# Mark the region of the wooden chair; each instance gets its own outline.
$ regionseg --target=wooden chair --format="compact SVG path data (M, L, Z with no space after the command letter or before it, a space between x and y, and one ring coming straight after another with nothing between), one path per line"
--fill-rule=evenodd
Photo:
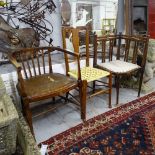
M85 119L85 113L84 115L85 109L82 109L85 107L85 103L83 99L82 98L82 84L80 70L79 55L57 47L39 47L37 48L28 48L22 49L9 55L9 58L13 65L16 67L18 76L18 81L17 88L20 96L21 96L23 103L23 111L32 132L33 134L32 117L32 112L30 108L30 107L34 102L46 99L52 98L57 96L61 96L78 87L80 95L81 119ZM65 54L65 63L66 75L60 73L56 73L53 71L52 62L52 52L53 52L56 51ZM68 76L69 68L68 62L67 55L71 55L75 57L77 62L78 77L77 80L73 79Z
M69 36L72 36L71 39L73 45L74 51L74 53L78 53L82 56L80 58L81 66L81 76L83 89L82 87L82 91L84 99L85 97L84 101L86 102L87 90L88 83L93 82L93 88L89 86L89 88L92 88L93 90L93 94L92 94L88 97L92 97L94 96L102 93L106 93L109 94L109 108L111 108L111 99L112 77L110 73L111 72L104 71L100 69L94 68L91 64L89 60L90 60L89 53L89 30L85 27L71 28L73 27L63 27L62 29L63 47L65 49L67 49L66 39L69 32ZM80 36L81 32L84 36L84 41L83 41L85 45L85 55L82 51L82 55L79 50L80 48ZM77 79L78 77L78 71L75 69L71 70L69 70L68 74L73 77ZM106 89L101 89L97 90L96 88L99 84L100 82L100 86L102 86ZM105 78L108 82L103 82L101 79L101 78ZM82 66L82 61L84 61L84 63ZM86 107L86 104L82 104L85 105ZM86 109L86 108L87 107L83 108Z
M120 35L99 36L95 35L94 44L94 66L100 69L106 70L110 72L115 76L116 94L116 104L120 103L119 102L119 93L120 81L120 77L124 75L131 75L137 71L140 73L138 96L140 96L141 89L143 77L143 72L144 74L146 60L148 44L148 37L138 36L131 36L119 34Z

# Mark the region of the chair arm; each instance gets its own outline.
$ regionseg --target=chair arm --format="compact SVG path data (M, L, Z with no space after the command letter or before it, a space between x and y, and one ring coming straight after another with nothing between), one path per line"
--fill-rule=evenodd
M21 87L22 93L23 94L25 95L25 91L23 82L23 78L21 73L22 67L21 66L11 54L9 54L8 57L11 63L13 64L17 71L18 77L18 82L19 82Z
M56 50L60 51L60 52L68 54L78 58L79 56L80 58L80 54L78 53L76 53L67 49L63 49L59 47L51 47L55 49L52 51Z
M11 54L9 54L8 57L10 61L18 71L21 71L21 66Z
M57 47L54 47L56 51L57 50L63 52L65 55L65 59L66 71L66 75L68 75L69 70L69 66L68 57L66 55L68 54L72 56L76 57L77 63L78 76L78 80L81 80L81 76L80 65L80 53L76 53L68 50Z

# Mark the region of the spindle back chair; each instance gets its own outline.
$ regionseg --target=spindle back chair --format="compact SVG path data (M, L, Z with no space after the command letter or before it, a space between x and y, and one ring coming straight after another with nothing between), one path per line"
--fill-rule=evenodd
M82 88L81 75L80 70L79 55L63 49L56 47L40 47L36 48L27 48L21 49L9 55L9 59L14 66L16 67L18 76L18 81L17 88L23 102L23 111L26 117L28 123L33 134L32 116L32 112L30 106L32 104L37 101L52 98L57 96L61 96L76 88L80 89L79 90L80 101L81 111L81 117L83 120L85 115L83 112L86 110L83 110ZM51 53L55 51L59 52L57 53L62 53L65 55L64 56L65 67L66 71L61 71L67 73L63 73L57 72L60 70L53 70L52 58L53 54ZM69 68L67 56L70 55L74 56L77 63L78 78L77 80L73 79L68 76Z
M113 35L103 36L97 37L99 36L95 35L94 44L94 67L109 71L110 72L115 76L116 94L116 104L120 103L119 102L119 94L120 80L120 76L127 75L133 75L131 74L136 72L134 71L138 71L139 75L139 85L138 96L140 96L141 89L146 60L147 55L148 41L149 40L148 36L132 36L119 34L117 35Z

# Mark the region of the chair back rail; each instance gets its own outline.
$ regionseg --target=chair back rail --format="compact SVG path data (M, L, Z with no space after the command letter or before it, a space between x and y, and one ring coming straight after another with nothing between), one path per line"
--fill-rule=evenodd
M99 36L95 35L94 42L94 65L97 65L97 59L100 58L102 62L111 61L115 59L120 60L120 59L127 62L131 62L135 64L137 63L139 56L141 57L141 61L139 65L142 67L145 66L147 52L148 44L148 36L131 36L119 34L117 35L113 35L103 36L97 37Z
M14 58L18 60L18 63L20 63L22 67L24 74L25 78L27 79L35 76L44 74L48 73L52 73L52 65L51 56L52 49L50 48L39 48L33 49L34 48L30 49L22 49L18 52L15 52L13 56L14 56ZM47 62L48 68L49 66L48 70L49 71L45 70L46 64Z
M89 56L90 58L89 53L89 31L87 27L85 26L80 26L75 28L66 26L65 28L65 26L63 27L62 28L62 32L63 48L66 49L67 49L66 40L66 38L69 38L72 44L74 49L73 49L75 53L79 53L81 56L80 51L81 34L80 33L84 32L84 42L85 42L84 44L86 45L85 54L86 62L86 66L89 66Z
M24 115L30 127L32 134L34 134L33 129L31 104L43 100L53 98L53 102L55 102L55 98L58 96L64 98L66 102L68 99L69 91L73 90L74 88L79 89L79 93L80 97L79 98L79 104L81 108L81 118L85 120L86 114L85 103L85 96L82 95L82 85L81 74L80 69L79 54L68 51L61 48L52 46L53 47L38 47L18 49L14 52L9 54L8 57L12 64L16 67L17 71L18 77L17 89L22 100L22 109L24 113ZM74 56L77 61L78 73L78 80L74 80L67 76L69 71L68 55ZM65 65L64 63L60 64L63 66L63 71L58 68L58 70L54 68L53 64L54 62L54 57L52 53L54 50L55 52L64 54ZM49 107L48 105L48 112L55 108L55 106ZM45 114L44 107L40 114ZM66 75L62 75L65 74L64 70L66 70ZM39 107L35 107L32 109L36 109ZM42 103L41 106L45 106ZM59 67L61 65L59 64L58 64Z
M62 49L58 47L39 47L37 48L24 48L17 51L9 55L11 61L17 69L20 67L20 71L18 73L19 77L23 79L27 79L40 75L51 73L53 73L53 69L52 67L53 63L52 58L52 52L56 51L59 52L64 53L65 63L66 74L67 76L69 71L68 54L74 56L77 64L78 71L79 69L80 71L79 54L75 53ZM81 78L81 75L78 75L79 79ZM19 75L20 74L22 75Z

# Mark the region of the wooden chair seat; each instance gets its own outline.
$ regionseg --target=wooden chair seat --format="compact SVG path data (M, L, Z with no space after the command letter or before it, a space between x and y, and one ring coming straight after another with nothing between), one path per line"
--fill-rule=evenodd
M101 63L98 65L103 67L103 69L104 69L111 72L115 74L125 74L129 72L131 72L140 68L140 66L136 64L134 64L120 60L113 60L113 61Z
M73 89L75 87L77 87L77 81L66 76L62 74L56 73L50 73L52 74L48 74L40 75L36 76L29 79L25 79L23 83L25 88L25 95L29 97L31 100L32 101L36 99L38 100L38 99L43 97L46 96L48 97L48 93L52 98L52 95L55 96L55 94L59 95L66 91L68 88ZM22 92L20 87L18 83L17 87L19 92Z
M97 80L101 78L109 76L110 74L109 72L99 69L91 67L83 67L81 70L81 78L82 80L86 80L87 82L91 82L95 80ZM69 72L69 76L70 75L75 78L77 79L78 77L78 71L76 70L72 70Z

